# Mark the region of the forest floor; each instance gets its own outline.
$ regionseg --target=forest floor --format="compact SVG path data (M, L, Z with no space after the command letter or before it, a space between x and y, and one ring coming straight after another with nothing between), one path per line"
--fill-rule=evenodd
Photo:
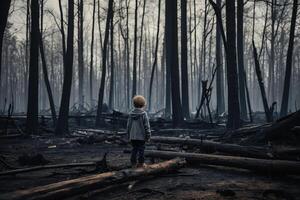
M188 166L173 173L160 175L159 177L150 177L144 180L130 182L103 190L100 192L91 192L70 198L71 199L147 199L170 199L175 200L184 199L188 200L197 199L273 199L300 199L300 176L275 175L262 174L255 172L233 168L225 167L207 166ZM1 159L13 166L19 168L27 167L21 162L25 155L32 155L41 154L45 160L41 159L36 162L45 162L49 161L49 164L58 164L101 161L107 151L107 159L108 169L126 168L130 167L129 154L123 153L123 150L131 147L121 139L116 141L104 140L98 143L88 142L83 142L78 138L86 138L79 135L83 133L81 129L81 133L61 138L55 137L51 134L36 135L28 138L0 139L0 149ZM48 184L101 172L101 168L95 171L95 167L76 167L74 168L63 168L44 170L0 177L0 192L1 194ZM193 136L205 133L207 137L215 138L218 133L222 132L220 128L205 130L190 130L179 130L178 134L183 134ZM155 148L154 144L150 144L145 148L150 149ZM168 131L162 131L156 135L168 134ZM145 161L150 163L150 160Z

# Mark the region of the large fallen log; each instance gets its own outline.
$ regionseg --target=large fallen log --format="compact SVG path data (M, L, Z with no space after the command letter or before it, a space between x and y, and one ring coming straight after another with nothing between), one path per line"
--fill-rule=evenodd
M158 158L169 159L177 157L184 158L189 162L190 161L202 164L213 165L232 167L251 170L268 173L272 173L295 174L300 174L300 162L295 161L275 160L260 159L241 157L229 156L213 155L207 154L189 153L162 151L148 150L150 151L145 151L145 156L153 158Z
M189 145L193 146L198 147L202 150L210 152L217 152L228 153L228 154L241 156L257 158L272 158L272 155L267 153L267 149L265 148L256 147L252 146L242 146L234 144L229 144L221 143L210 141L197 139L185 138L173 137L169 137L153 136L150 141L161 143L174 144Z
M165 173L183 167L186 161L182 159L174 159L168 161L146 166L145 168L129 169L98 174L65 181L60 182L25 190L21 190L11 193L0 195L0 199L8 200L39 199L60 199L67 198L93 190L105 187L110 185L122 183L129 181L138 179L147 176L151 176L156 175L161 173Z
M300 124L300 110L298 110L298 111L287 116L278 120L275 122L269 127L261 131L265 134L265 138L268 140L276 139L281 138L286 136L286 132L293 128L294 127Z

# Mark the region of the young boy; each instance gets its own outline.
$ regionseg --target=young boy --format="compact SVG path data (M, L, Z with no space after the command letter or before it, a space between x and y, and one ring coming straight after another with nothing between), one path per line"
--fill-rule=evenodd
M135 167L145 167L144 160L145 141L149 141L151 136L149 120L147 114L144 110L144 109L146 105L146 101L144 97L140 95L138 95L133 98L133 104L134 108L129 114L129 116L127 124L127 133L132 146L131 161L132 166ZM138 164L137 162L138 159Z

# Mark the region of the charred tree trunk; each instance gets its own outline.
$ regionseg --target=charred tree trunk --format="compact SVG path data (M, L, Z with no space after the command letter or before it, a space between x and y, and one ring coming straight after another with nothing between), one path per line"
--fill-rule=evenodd
M57 135L61 135L67 133L68 133L68 123L69 109L71 90L72 85L73 61L73 50L74 28L74 0L68 0L68 26L67 41L67 45L65 57L64 69L64 73L63 88L61 101L60 106L59 115L55 131L56 136Z
M228 116L227 127L230 129L236 129L240 127L240 111L238 91L238 79L237 74L236 51L236 38L235 7L235 1L231 0L226 0L226 19L227 41L227 49L230 50L226 52L227 56L227 73L228 95Z
M178 126L183 123L183 119L182 110L180 97L179 76L178 53L178 38L177 15L177 0L166 0L166 53L167 65L169 65L170 72L171 78L171 84L172 106L172 114L173 124L174 126Z
M216 30L216 58L217 76L216 82L217 98L217 114L222 114L225 110L224 91L224 69L222 60L222 53L221 38L220 27L217 23ZM221 0L217 0L215 4L219 7L221 7Z
M45 56L43 43L42 39L42 35L40 32L40 51L42 63L42 67L44 78L46 88L48 96L51 112L53 123L54 127L55 126L57 118L56 115L55 105L54 103L52 91L50 84L48 75L47 62Z
M83 57L84 59L84 52L83 33L83 9L84 5L83 4L83 0L78 0L78 42L77 40L78 46L78 87L79 105L79 109L81 110L84 105L84 98L83 87L84 67L84 62Z
M138 93L142 92L141 91L141 75L140 77L141 73L141 63L142 53L141 55L142 49L143 36L144 22L145 15L146 11L145 13L146 8L146 4L147 0L144 0L143 9L141 22L140 31L141 36L140 34L139 49L139 64L138 68L139 66L138 74L139 72L138 79L139 80L138 87Z
M273 120L273 114L268 105L265 89L263 80L261 72L259 63L258 56L254 41L252 41L253 47L253 54L255 63L255 67L258 81L261 92L263 104L266 117L267 122L272 122Z
M114 11L113 9L112 17L110 21L110 47L111 55L110 59L111 63L110 68L111 69L110 74L110 82L109 99L109 108L112 109L114 105L114 23L113 19L114 17Z
M92 24L92 32L91 43L91 47L90 52L91 50L90 65L90 72L89 76L90 82L89 86L90 92L90 104L92 108L93 106L93 70L94 72L93 68L93 64L94 60L93 62L94 50L94 36L95 22L96 4L96 0L93 0L93 7Z
M47 63L44 50L43 39L43 15L44 1L42 0L41 3L41 29L39 33L39 38L40 42L39 46L40 48L40 52L42 63L42 67L44 80L48 96L49 103L52 116L53 124L55 127L56 123L56 119L57 121L56 114L55 105L54 103L53 96L51 88L48 74Z
M149 110L151 110L152 102L152 89L153 85L154 73L156 69L157 63L157 56L159 43L159 39L160 23L160 16L161 0L159 0L158 5L159 3L158 8L158 14L157 29L156 40L154 56L154 61L152 67L150 80L149 91Z
M39 50L39 1L37 0L32 0L31 3L31 23L30 46L30 59L29 76L28 99L27 113L26 130L27 134L36 134L38 131L38 106L39 74L38 64L39 60L38 58Z
M102 54L102 69L101 80L98 97L98 101L97 112L96 121L95 125L97 126L101 126L101 116L103 104L104 90L105 86L106 70L106 64L107 52L107 48L109 33L110 20L111 20L113 13L113 0L109 0L108 5L107 17L106 22L105 33L103 45Z
M11 2L11 0L4 0L6 1L1 1L0 6L0 93L2 84L1 86L2 80L1 82L2 72L2 53L3 39L6 26L9 13L10 6ZM2 96L1 92L0 95Z
M243 119L247 119L247 106L246 102L245 85L244 66L244 19L243 21L244 13L244 0L237 0L237 42L238 62L238 69L239 89L239 94L241 118Z
M182 168L186 164L185 160L181 159L174 159L151 165L147 166L149 167L134 169L124 169L119 171L115 171L97 174L74 179L59 182L43 186L41 186L25 190L21 190L6 194L1 194L0 198L3 199L15 200L20 199L38 199L42 200L49 199L64 199L72 197L76 195L88 192L95 189L100 189L105 187L143 178L147 176L156 176Z
M281 108L280 115L282 117L286 115L287 115L288 110L289 94L291 78L292 68L293 54L294 44L295 30L297 14L298 4L298 0L294 0L293 3L293 7L291 23L290 30L289 44L288 49L286 61L286 69L284 83L284 88L283 92Z
M185 118L189 118L189 102L188 73L188 66L187 61L188 59L187 48L187 1L185 0L181 0L181 91L182 107L183 115Z
M138 18L137 20L138 14L138 0L136 0L135 3L135 12L134 29L134 38L133 61L133 75L132 92L132 97L134 97L135 96L137 91L136 92L137 82L137 28Z

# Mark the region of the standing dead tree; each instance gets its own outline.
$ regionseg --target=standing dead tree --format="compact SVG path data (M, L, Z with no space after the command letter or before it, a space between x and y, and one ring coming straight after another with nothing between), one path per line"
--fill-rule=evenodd
M202 94L200 104L197 110L195 118L198 118L200 113L201 109L205 102L206 100L206 105L209 115L210 120L211 124L213 122L211 114L211 111L209 105L212 92L212 86L216 72L218 67L215 67L214 71L213 72L212 78L208 87L207 86L208 81L202 81Z
M42 63L42 67L44 80L48 96L50 107L53 123L54 127L55 126L57 118L56 117L56 113L54 101L49 79L48 74L46 57L45 56L43 40L43 17L44 1L42 0L41 3L41 26L39 34L39 38L40 42L39 46Z
M221 15L221 9L213 0L209 0L210 4L212 5L216 15L217 21L217 25L219 26L225 50L227 66L227 74L228 96L228 113L227 128L234 129L239 128L240 124L240 112L238 92L238 78L237 74L236 51L236 32L235 25L236 27L235 18L235 1L226 0L226 24L227 36L226 38Z
M96 5L96 0L93 0L93 6L92 23L92 33L90 51L91 51L90 62L90 72L89 76L90 82L89 87L90 93L90 104L92 108L93 106L93 75L94 71L93 69L93 65L94 59L93 61L94 55L94 38L95 22Z
M106 20L105 33L102 51L102 68L101 81L99 90L98 99L97 113L95 125L97 126L101 126L101 121L102 123L101 116L103 104L104 90L105 86L106 72L106 67L107 49L109 35L109 31L110 21L112 17L113 13L113 0L109 0L108 5L107 17Z
M78 48L78 86L79 104L79 109L80 111L83 107L84 103L83 85L84 69L84 51L83 32L83 11L84 7L83 0L78 0L78 38L77 42Z
M182 106L183 114L185 118L189 118L189 97L188 78L188 64L187 62L188 60L187 55L188 57L187 50L187 4L187 0L181 0L181 92Z
M183 122L182 106L181 105L180 95L179 75L178 52L178 38L177 15L177 0L167 0L166 3L166 39L166 56L167 70L169 67L170 73L171 82L172 110L172 118L174 126L180 126Z
M64 62L64 73L63 88L61 101L60 106L58 121L57 122L55 132L56 135L61 135L67 133L68 133L68 123L69 109L71 90L72 84L73 62L73 53L74 49L73 45L74 33L74 0L68 0L68 24L67 41L67 45ZM65 43L65 41L62 42ZM63 30L63 25L62 28Z
M10 6L11 2L11 0L4 0L6 1L1 1L0 6L0 93L1 91L1 83L2 67L2 49L4 33L6 26L9 13Z
M137 80L137 31L138 15L138 0L135 0L135 8L134 25L134 41L133 58L133 75L132 92L132 98L135 94L136 96Z
M288 110L289 94L291 78L292 69L293 55L294 42L295 34L295 30L297 14L298 6L298 0L294 0L293 3L293 7L291 23L290 30L289 44L288 49L286 61L286 69L284 83L284 88L283 92L281 108L280 115L282 117L286 115Z
M31 5L31 22L30 45L30 58L29 77L28 96L27 113L26 130L27 134L37 133L38 129L38 103L39 74L39 68L38 66L39 58L38 56L39 52L39 2L38 0L32 0Z
M255 63L255 67L257 78L259 85L261 93L264 109L266 117L267 122L272 122L273 120L273 112L275 104L274 102L270 108L268 105L265 89L261 71L259 62L258 57L257 50L254 41L252 41L253 49L253 54Z
M150 80L149 91L149 110L151 110L152 101L151 96L152 98L152 89L153 85L154 73L156 69L157 63L157 56L159 43L159 39L160 23L160 16L161 0L159 0L158 9L158 13L157 30L156 39L154 55L154 59L152 67Z

